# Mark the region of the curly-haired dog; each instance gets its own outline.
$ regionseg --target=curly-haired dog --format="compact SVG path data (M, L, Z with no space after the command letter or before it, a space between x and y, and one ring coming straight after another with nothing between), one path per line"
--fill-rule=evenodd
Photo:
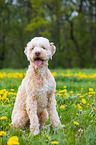
M56 48L53 43L50 43L48 39L41 37L34 37L27 45L27 46L24 51L27 57L27 58L30 62L30 64L25 77L22 82L21 86L19 87L16 100L12 114L12 122L13 128L21 128L25 126L27 123L29 119L30 121L30 131L35 135L39 133L39 125L42 129L47 119L48 121L48 113L50 116L51 123L53 127L59 127L61 123L60 122L56 109L56 102L54 93L55 91L56 84L53 76L48 68L48 62L49 58L52 58L52 56L55 52Z

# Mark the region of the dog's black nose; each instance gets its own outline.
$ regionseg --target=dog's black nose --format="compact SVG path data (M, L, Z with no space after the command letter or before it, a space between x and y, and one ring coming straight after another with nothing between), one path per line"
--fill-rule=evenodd
M40 56L40 52L35 52L36 57L37 56Z

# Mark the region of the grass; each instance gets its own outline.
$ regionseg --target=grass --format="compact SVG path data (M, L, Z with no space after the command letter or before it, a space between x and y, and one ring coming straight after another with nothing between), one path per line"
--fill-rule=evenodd
M0 139L1 145L5 145L8 144L8 140L11 140L11 145L15 140L14 136L18 137L16 140L15 144L25 145L48 145L54 144L65 145L95 145L96 143L96 116L95 118L96 110L96 98L96 69L81 69L83 70L78 69L64 70L62 69L52 70L53 73L52 73L55 78L57 86L56 87L56 92L55 94L57 102L57 111L60 117L61 122L62 124L62 128L58 128L54 129L50 127L48 127L49 122L50 124L50 117L48 121L47 121L45 130L41 131L37 136L30 135L30 130L25 128L26 129L14 130L12 129L11 120L12 109L13 109L17 91L19 86L21 82L24 77L26 70L22 70L2 69L0 75L0 101L1 99L0 106L0 135L1 135ZM13 137L13 141L12 139L11 137Z

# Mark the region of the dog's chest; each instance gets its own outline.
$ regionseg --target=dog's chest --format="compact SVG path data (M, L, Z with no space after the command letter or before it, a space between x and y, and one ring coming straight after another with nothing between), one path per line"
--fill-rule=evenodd
M44 77L42 81L42 79L37 82L37 88L36 89L39 95L42 95L42 93L46 93L51 91L53 83L51 80L48 80L45 78Z
M38 84L37 91L38 95L37 99L38 105L39 110L37 111L42 112L43 110L43 109L47 107L48 101L48 95L47 97L48 94L51 90L52 86L52 82L47 80L48 79L45 79L43 84L41 85L43 86L39 85Z

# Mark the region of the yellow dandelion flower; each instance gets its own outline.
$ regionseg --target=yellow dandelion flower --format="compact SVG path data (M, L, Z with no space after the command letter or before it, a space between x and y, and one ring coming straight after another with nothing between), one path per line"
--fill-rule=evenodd
M52 72L52 75L55 76L58 74L56 72Z
M80 114L76 113L77 116Z
M62 93L67 92L67 89L62 89L64 90L60 90L59 93Z
M12 127L12 125L13 124L9 123L9 126Z
M48 135L45 136L48 138Z
M8 145L19 145L21 143L18 142L19 138L17 136L13 136L9 138L7 144Z
M82 95L80 95L80 98L85 97Z
M68 93L63 94L66 96L64 97L68 97L69 96Z
M65 90L67 87L68 86L64 86Z
M74 93L72 92L74 91L70 91L70 94Z
M7 125L6 127L6 131L8 129Z
M62 76L64 76L64 73L61 73Z
M12 97L12 99L16 99L16 97Z
M6 116L2 116L0 119L0 120L4 120L8 118Z
M77 105L78 109L82 109L82 106L79 104Z
M89 96L91 94L95 94L95 92L89 92Z
M58 144L58 141L52 141L51 144Z
M5 107L5 105L1 105L4 107Z
M71 105L74 106L74 104Z
M94 110L96 108L94 107L91 109Z
M89 91L92 92L93 92L93 88L89 88Z
M93 95L88 95L90 97Z
M84 99L82 99L82 103L85 104L86 104L86 100Z
M60 109L64 109L65 107L66 106L62 105L61 104Z
M6 135L6 132L2 131L0 131L0 136Z
M14 91L14 89L9 89L12 91Z
M51 137L47 135L46 136L49 140Z
M64 125L62 125L62 127L67 127Z
M79 96L82 94L79 94L81 93L77 94Z
M58 90L55 90L55 94L57 91Z
M75 125L79 125L79 123L75 121L73 122Z

